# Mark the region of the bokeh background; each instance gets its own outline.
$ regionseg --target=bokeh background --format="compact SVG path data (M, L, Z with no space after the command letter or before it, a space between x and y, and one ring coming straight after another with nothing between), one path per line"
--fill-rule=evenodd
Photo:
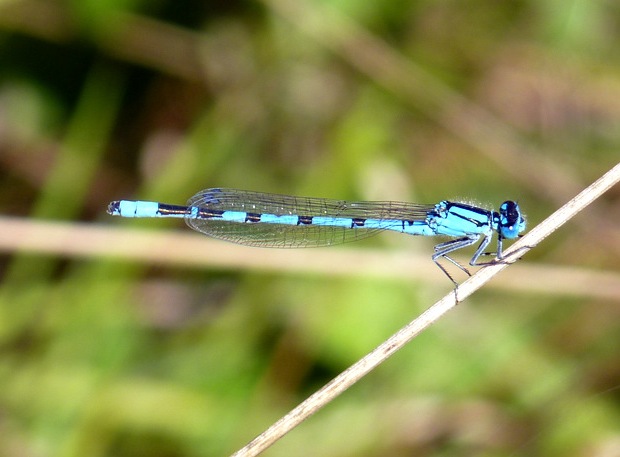
M0 455L12 457L187 457L226 455L236 450L451 289L451 285L429 259L434 240L385 235L354 245L326 249L278 251L238 247L204 238L175 221L114 219L104 213L109 200L135 198L181 203L202 188L217 186L343 199L433 202L461 198L496 208L504 199L518 199L532 227L619 161L620 142L620 3L608 0L441 1L279 0L218 1L164 0L0 0L0 235L2 248L0 296ZM264 453L268 456L620 456L620 190L616 188L331 404Z

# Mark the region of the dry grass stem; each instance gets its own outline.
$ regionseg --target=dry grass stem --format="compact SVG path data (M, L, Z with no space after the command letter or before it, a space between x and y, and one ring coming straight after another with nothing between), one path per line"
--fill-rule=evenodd
M449 293L422 314L393 335L375 349L343 372L296 407L244 447L235 453L232 457L246 457L258 455L307 418L325 406L400 349L417 335L474 292L509 265L508 261L483 268L458 287L458 300L455 299L455 293ZM520 239L505 252L509 260L512 252L520 255L535 246L590 204L620 180L620 163Z

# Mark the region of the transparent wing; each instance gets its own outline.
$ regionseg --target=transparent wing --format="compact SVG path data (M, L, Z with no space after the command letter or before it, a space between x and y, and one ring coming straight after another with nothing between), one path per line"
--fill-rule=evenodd
M228 189L206 189L193 196L188 202L188 206L194 206L207 211L236 211L257 214L265 214L315 217L319 216L330 217L383 220L390 221L383 228L347 227L307 224L291 225L267 223L241 223L208 218L186 218L186 223L193 229L212 237L244 245L283 248L325 246L363 239L384 230L389 230L392 223L395 229L405 221L423 221L436 205L424 205L395 202L355 202L307 197L301 197Z

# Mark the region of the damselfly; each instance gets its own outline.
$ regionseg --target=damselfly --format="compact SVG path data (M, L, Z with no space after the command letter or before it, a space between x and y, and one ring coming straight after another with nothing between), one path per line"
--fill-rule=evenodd
M243 245L263 247L292 248L333 245L365 238L381 231L393 231L412 235L452 237L452 240L435 245L432 259L453 282L457 284L439 260L444 258L469 275L469 270L449 256L453 252L472 245L482 239L469 262L470 266L483 266L494 262L477 262L482 255L495 254L499 260L503 259L503 239L515 239L525 229L526 223L518 204L513 201L504 201L497 212L464 203L445 201L434 204L423 204L396 202L343 201L320 198L302 197L220 188L202 190L192 197L185 206L170 205L156 202L123 200L111 202L108 207L108 214L126 217L167 217L184 218L188 226L208 236ZM497 234L497 251L492 253L484 252L496 232Z

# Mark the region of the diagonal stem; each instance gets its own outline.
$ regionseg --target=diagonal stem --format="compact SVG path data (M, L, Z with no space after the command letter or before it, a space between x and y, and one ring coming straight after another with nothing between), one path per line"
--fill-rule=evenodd
M514 253L520 255L537 245L548 236L589 205L620 180L620 162L604 175L551 215L510 247L505 253L506 262L502 262L482 268L470 278L458 287L454 293L449 293L411 322L401 329L372 351L313 394L240 450L233 454L233 457L245 457L258 455L310 416L322 408L379 365L446 313L509 265Z

